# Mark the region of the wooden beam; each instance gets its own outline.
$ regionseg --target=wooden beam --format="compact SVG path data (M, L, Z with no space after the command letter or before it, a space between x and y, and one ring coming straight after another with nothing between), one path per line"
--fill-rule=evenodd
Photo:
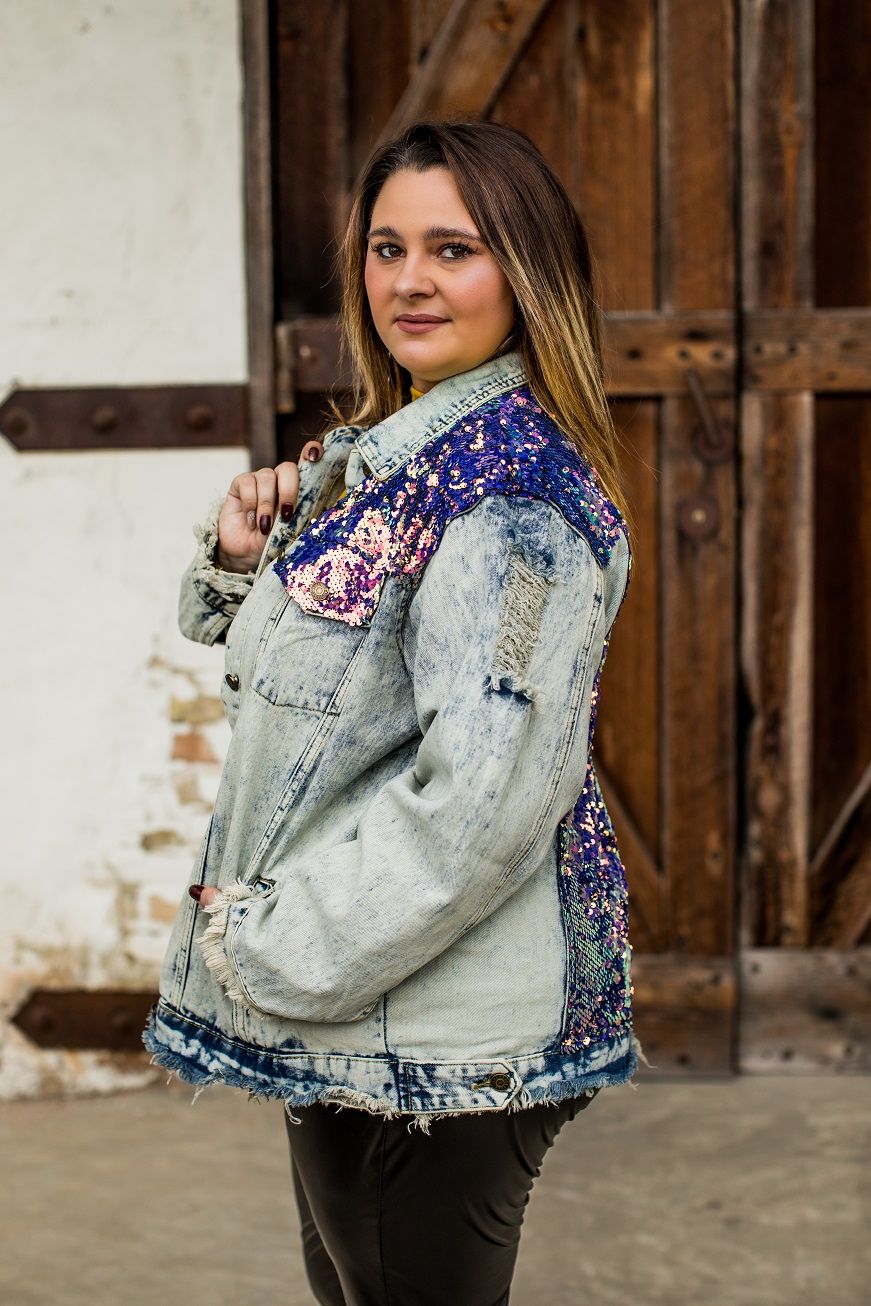
M377 148L415 120L456 115L474 118L485 117L550 0L456 0L428 47L425 56L376 142Z
M751 712L746 742L746 841L742 933L744 946L809 943L808 906L812 727L814 451L813 396L807 392L787 395L744 396L742 468L743 492L743 619L741 651L744 685Z
M747 838L742 869L741 947L808 944L810 938L808 872L812 788L811 743L813 700L814 392L805 373L797 389L781 394L743 388L740 414L744 508L741 520L743 593L742 668L752 715L748 726L744 775ZM747 314L796 314L814 310L814 0L740 0L741 210L741 301ZM774 330L774 319L756 318Z
M270 95L271 68L268 0L241 0L241 27L243 76L245 234L249 384L248 391L248 421L252 467L274 465L276 453L273 326L275 315L273 288L272 163Z
M645 1055L653 1068L650 1073L641 1063L639 1075L656 1077L693 1074L729 1074L734 1070L732 1050L734 1017L737 996L734 959L729 956L679 956L672 954L633 954L631 969L634 990L633 1001L635 1029Z
M871 947L847 951L831 949L749 948L741 954L740 970L739 1071L747 1073L871 1072Z
M126 449L147 448L156 449L246 446L248 438L247 423L247 385L217 385L81 388L14 390L0 406L0 432L21 452Z
M871 921L871 763L869 763L827 832L811 862L809 872L812 897L811 918L819 921L813 941L821 946L845 948L858 945Z
M770 391L811 390L817 393L847 391L871 391L871 308L828 309L805 308L793 310L758 310L745 314L743 320L746 365L745 388Z
M717 311L666 314L652 313L613 313L605 318L605 353L609 393L615 397L673 394L687 395L686 369L694 367L703 378L706 391L713 395L728 395L734 391L736 357L732 314ZM334 383L348 383L338 372L338 324L335 318L310 315L294 318L279 328L293 342L287 365L293 374L293 384L299 391L321 391Z

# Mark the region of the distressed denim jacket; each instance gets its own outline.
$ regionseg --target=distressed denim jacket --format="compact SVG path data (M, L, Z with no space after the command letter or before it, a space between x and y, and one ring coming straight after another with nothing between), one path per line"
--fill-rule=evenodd
M190 639L226 646L221 696L233 731L214 808L191 878L221 891L204 912L184 891L161 973L160 996L143 1036L153 1059L194 1084L222 1081L293 1105L330 1100L390 1116L407 1115L422 1129L444 1114L518 1109L628 1081L643 1054L633 1033L626 877L591 756L600 678L611 630L631 578L631 558L625 524L591 468L537 403L516 350L446 380L371 428L339 427L325 437L323 458L300 466L300 495L290 524L276 523L255 574L235 575L215 567L215 511L181 584L180 626ZM337 474L349 491L323 512Z

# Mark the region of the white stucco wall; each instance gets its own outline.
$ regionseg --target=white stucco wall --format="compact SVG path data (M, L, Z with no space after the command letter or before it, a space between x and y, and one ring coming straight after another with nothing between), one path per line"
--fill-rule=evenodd
M153 987L169 928L217 783L228 731L217 704L221 654L184 641L176 628L177 579L193 552L191 526L248 460L245 449L19 454L0 436L0 544L3 596L0 641L3 675L0 961L0 1097L113 1089L155 1076L145 1057L38 1051L8 1023L8 1015L32 987ZM245 381L246 376L240 66L237 0L75 0L16 0L0 14L0 149L5 183L0 211L0 394L21 387Z

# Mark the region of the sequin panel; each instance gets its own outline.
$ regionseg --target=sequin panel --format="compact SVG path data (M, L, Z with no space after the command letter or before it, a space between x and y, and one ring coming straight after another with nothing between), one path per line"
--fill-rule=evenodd
M599 562L605 566L624 523L615 505L603 494L596 471L585 462L524 385L485 402L442 436L434 438L384 482L371 475L350 490L339 503L313 521L273 566L292 598L306 611L360 625L372 619L386 577L414 573L426 566L451 518L470 509L485 495L509 495L544 499L556 505L571 525L585 536Z
M622 1032L632 1023L631 946L628 940L628 885L613 828L592 762L592 743L598 711L600 677L609 646L606 640L591 696L588 762L583 788L571 812L559 824L559 889L567 946L568 970L566 1013L561 1044L566 1052L577 1051Z

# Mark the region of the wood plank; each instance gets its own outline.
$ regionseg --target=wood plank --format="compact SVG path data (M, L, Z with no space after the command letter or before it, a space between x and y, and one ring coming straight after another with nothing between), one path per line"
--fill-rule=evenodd
M412 11L416 8L412 0L391 0L391 4L377 3L350 3L348 11L347 108L348 156L349 176L357 176L363 168L373 146L406 88L417 61L411 46Z
M390 139L409 123L419 119L454 116L485 117L550 0L514 0L510 6L494 0L456 0L427 47L425 55L378 139L379 144Z
M871 749L871 515L871 396L853 395L816 397L814 597L813 738L811 789L811 941L838 945L851 939L871 944L871 922L858 937L851 930L862 922L864 912L855 913L849 936L831 936L830 910L839 897L840 880L865 853L860 842L867 836L866 795Z
M410 22L410 40L412 64L409 70L409 76L414 72L414 67L426 57L430 45L451 9L454 0L412 0Z
M816 392L871 391L871 308L814 309L756 311L745 314L742 321L746 362L744 387L769 391L812 390Z
M249 387L247 396L251 467L255 468L276 463L273 330L275 311L273 281L271 69L268 0L243 0L240 13L242 38L245 237Z
M578 0L552 0L487 116L492 120L529 133L555 170L573 199L577 202L579 190L579 151L577 115L577 81L579 74L577 31ZM534 105L534 116L529 110Z
M330 277L331 257L344 224L343 206L349 173L347 154L347 0L321 0L316 6L305 0L280 0L275 6L274 61L278 88L274 132L276 230L275 235L276 282L278 297L276 317L283 319L307 313L334 313L339 309L339 280Z
M866 0L814 0L815 168L816 173L814 227L816 303L824 307L847 306L871 303L871 183L871 4Z
M640 956L633 952L632 964L633 1000L636 1033L651 1067L639 1066L639 1077L655 1079L691 1074L727 1074L732 1072L732 1048L736 994L735 963L731 956L679 956L668 954Z
M578 0L578 151L580 176L578 205L587 228L598 268L602 306L608 311L653 310L656 305L656 171L654 45L654 0L621 0L621 4L604 4L599 0Z
M813 124L813 0L741 0L741 21L742 283L742 298L746 309L810 307L814 303L813 182L814 137Z
M736 117L734 69L733 0L659 0L657 41L659 101L659 253L660 307L686 310L712 308L733 309L735 297L735 172L734 129Z
M743 396L743 623L741 659L749 719L747 732L745 805L747 838L741 931L742 946L809 943L807 887L811 750L813 523L813 397L806 394Z
M732 946L733 930L735 830L735 650L737 635L734 593L736 508L733 463L704 464L692 449L699 415L692 400L668 396L662 404L660 558L662 581L661 641L662 691L662 864L666 879L669 950L726 955ZM716 419L732 428L735 422L733 401L724 398L713 405ZM691 530L690 507L707 514L700 533Z
M742 1073L868 1073L871 1069L871 948L848 951L829 949L749 948L741 956L740 1021L738 1068Z
M745 506L742 523L743 595L742 665L749 717L746 738L745 801L747 837L742 876L741 946L806 945L810 938L807 876L810 847L811 748L813 677L814 400L805 375L805 390L791 393L745 393L742 400L742 480ZM804 0L741 0L742 300L746 313L809 310L814 303L814 262L813 1ZM759 354L750 354L747 371L752 372Z
M683 393L666 395L661 406L660 565L662 574L661 653L662 678L662 862L667 900L663 913L668 923L667 947L672 951L727 956L733 945L736 842L736 597L734 584L737 522L734 460L710 457L698 435L706 405L724 429L727 454L737 418L732 394L716 397L701 371L696 401L686 395L688 360L682 376ZM721 311L734 332L735 266L733 141L735 117L732 0L711 0L702 7L689 0L659 0L656 52L659 119L658 291L660 308L681 313ZM737 377L730 367L728 380L734 392Z

